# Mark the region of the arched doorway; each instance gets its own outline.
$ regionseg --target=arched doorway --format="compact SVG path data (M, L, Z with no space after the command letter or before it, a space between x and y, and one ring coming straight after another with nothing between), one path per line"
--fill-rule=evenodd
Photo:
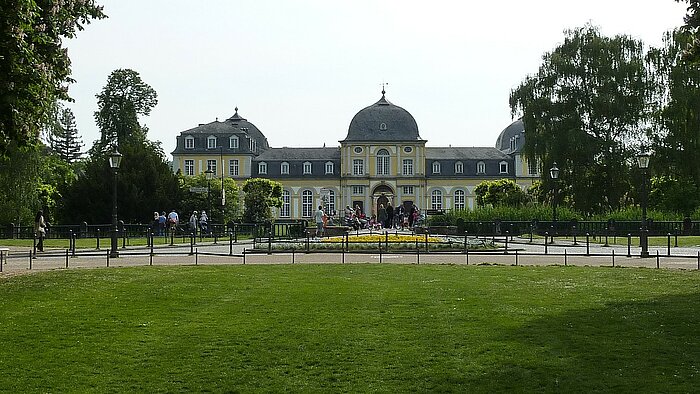
M387 185L383 184L374 188L372 195L373 206L372 208L375 215L377 214L377 210L380 205L386 206L391 203L393 206L393 201L394 193L393 189Z

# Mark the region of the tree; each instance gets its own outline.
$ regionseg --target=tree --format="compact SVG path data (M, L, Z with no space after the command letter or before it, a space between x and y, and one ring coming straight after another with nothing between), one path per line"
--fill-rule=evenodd
M482 206L490 205L491 207L502 206L518 207L525 203L527 199L526 193L513 180L507 179L502 179L491 181L484 181L477 185L474 191L477 197L477 205Z
M683 31L689 36L689 39L684 46L682 54L685 61L698 62L700 59L700 0L676 0L676 2L684 2L688 3L687 13L684 19Z
M95 113L96 122L101 132L101 139L97 145L97 149L104 149L114 141L119 147L124 139L145 139L147 130L139 124L139 116L147 116L157 103L157 94L153 88L144 82L136 71L129 69L117 69L110 74L106 85L97 96L98 102L98 109Z
M77 132L74 114L69 108L59 108L58 117L50 131L48 138L50 147L61 159L70 164L76 162L81 156L81 151L83 144Z
M240 195L240 189L234 180L230 178L224 178L224 188L226 192L225 206L222 213L220 209L221 183L220 179L207 180L205 174L201 174L196 176L179 176L180 190L180 194L182 198L179 205L180 212L190 212L204 209L208 211L210 208L215 212L208 213L210 223L226 223L232 220L240 219L241 212ZM203 193L194 193L189 190L193 187L207 187L211 185L211 194Z
M566 31L564 43L545 55L537 74L527 77L523 83L511 92L510 103L513 114L522 114L527 136L523 151L528 160L540 160L547 168L556 161L561 169L559 184L564 195L568 194L576 209L583 212L602 212L618 208L628 190L629 159L635 154L648 116L647 99L649 92L649 84L643 57L643 44L627 36L603 37L595 26L587 25L578 29ZM551 189L551 180L544 171L542 179L546 189Z
M243 221L251 223L256 223L271 220L272 216L271 207L282 207L282 185L278 182L262 178L254 178L246 181L243 186L244 195L244 208Z
M36 144L41 128L48 122L52 107L57 100L69 100L67 85L73 81L70 77L70 59L62 41L65 38L73 38L77 30L81 30L93 19L101 19L105 17L102 7L95 5L95 0L36 0L30 1L0 0L0 83L0 155L5 155L12 142L17 143L16 148Z

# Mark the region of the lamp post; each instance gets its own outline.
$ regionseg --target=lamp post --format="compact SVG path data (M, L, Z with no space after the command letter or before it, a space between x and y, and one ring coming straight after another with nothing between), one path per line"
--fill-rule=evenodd
M553 195L552 206L553 230L556 229L557 213L556 209L557 207L557 182L559 175L560 170L557 165L555 161L550 169L550 176L553 182ZM554 237L554 231L553 231L552 238Z
M649 257L648 244L647 208L647 191L646 189L647 173L650 160L650 154L642 152L637 157L637 164L643 173L642 186L642 199L641 203L642 211L642 218L640 236L640 246L641 248L640 257L643 258Z
M109 156L109 165L113 172L113 195L112 224L111 244L110 255L111 258L115 258L119 257L119 253L117 249L117 236L118 230L117 207L117 175L122 159L122 154L119 153L116 146L114 150Z
M207 182L207 199L209 212L209 216L213 214L212 210L211 197L210 195L211 191L211 179L212 179L214 175L214 171L210 169L208 169L203 172L206 174Z

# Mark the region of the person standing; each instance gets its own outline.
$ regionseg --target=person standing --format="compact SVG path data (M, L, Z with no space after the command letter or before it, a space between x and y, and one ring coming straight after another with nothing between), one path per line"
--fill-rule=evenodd
M35 234L38 239L37 250L41 252L44 252L43 245L43 241L46 234L46 223L43 215L43 211L39 210L35 217Z
M168 225L172 233L174 234L179 222L179 216L175 210L174 208L168 215L167 219Z
M325 214L323 211L322 206L318 206L318 210L316 211L314 216L317 229L316 232L317 237L322 237L323 235L323 229Z
M164 235L166 223L166 215L164 211L163 210L159 216L159 224L158 231L159 229L158 235L162 236L163 235Z
M393 224L394 210L393 206L389 203L388 202L386 208L386 212L387 218L384 227L388 229L393 228Z
M387 211L383 204L380 204L377 213L377 222L380 226L384 226L387 220Z
M196 237L197 233L198 223L198 213L195 209L189 219L189 226L192 234Z
M160 215L156 210L153 215L153 219L151 233L157 235L159 232L159 228L160 224L159 223Z
M201 233L204 234L209 234L208 220L208 216L204 210L202 210L199 220L199 224Z

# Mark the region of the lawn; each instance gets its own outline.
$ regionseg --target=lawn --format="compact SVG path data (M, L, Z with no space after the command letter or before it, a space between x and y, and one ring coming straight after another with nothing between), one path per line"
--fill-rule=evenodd
M0 391L18 392L110 391L114 392L289 391L413 392L417 391L502 392L522 391L575 392L694 392L700 384L700 273L693 271L577 267L431 266L375 264L329 265L191 266L56 271L0 278Z

